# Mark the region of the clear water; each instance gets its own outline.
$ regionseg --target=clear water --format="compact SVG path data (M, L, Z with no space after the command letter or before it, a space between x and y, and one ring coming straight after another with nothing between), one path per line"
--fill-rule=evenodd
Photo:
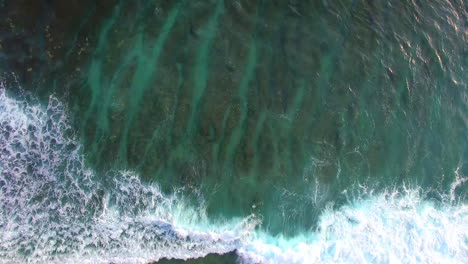
M468 258L467 156L468 152L468 91L466 85L466 6L460 1L385 3L358 1L321 2L267 1L118 1L27 4L0 1L5 20L1 23L0 66L3 72L0 93L0 263L32 262L145 263L166 259L193 259L212 254L235 252L235 261L242 263L428 263L464 263Z

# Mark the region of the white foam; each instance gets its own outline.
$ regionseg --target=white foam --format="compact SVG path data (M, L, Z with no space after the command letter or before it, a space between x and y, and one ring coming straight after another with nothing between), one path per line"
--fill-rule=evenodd
M13 99L7 96L4 86L0 89L0 262L63 263L109 263L145 263L163 258L187 259L205 256L210 253L225 253L236 249L251 232L258 222L255 218L237 219L222 223L213 223L207 219L203 206L188 206L180 194L163 195L157 185L142 184L135 173L128 171L110 171L101 179L86 165L78 140L74 137L63 106L54 96L50 97L47 107L43 107L37 102L27 102L23 99Z
M237 250L245 263L466 263L468 259L468 207L463 204L452 205L444 203L439 206L422 199L420 190L413 189L402 192L388 192L365 199L358 199L351 205L345 206L336 211L328 210L321 215L318 229L304 236L287 239L260 234L249 243Z
M7 97L4 87L0 86L0 263L16 263L20 262L43 263L145 263L163 258L187 259L201 257L211 253L224 253L236 250L242 263L466 263L468 259L468 207L461 201L455 199L455 190L467 182L466 177L458 174L446 202L432 203L425 200L420 190L412 189L385 192L377 195L363 195L338 210L327 209L320 217L318 229L294 238L274 237L262 231L253 232L259 222L254 216L222 223L214 223L207 218L203 206L188 205L180 192L176 192L172 195L163 195L157 185L142 184L133 171L110 171L107 175L99 177L86 166L80 145L69 125L64 107L55 97L50 97L47 107L41 107L40 103Z

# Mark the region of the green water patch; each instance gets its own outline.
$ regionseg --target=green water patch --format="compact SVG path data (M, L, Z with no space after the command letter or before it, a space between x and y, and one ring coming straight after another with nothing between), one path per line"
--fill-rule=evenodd
M327 2L215 1L122 1L88 6L82 21L70 31L70 41L64 44L63 52L54 53L62 62L45 68L38 79L43 94L55 93L66 101L77 131L84 144L88 161L96 170L121 169L137 170L143 180L158 183L166 193L181 186L198 198L204 197L210 217L220 218L258 214L264 218L264 228L276 233L292 234L313 227L320 212L328 206L339 206L353 189L363 185L375 188L412 184L439 191L449 188L455 176L454 171L466 161L468 151L467 128L466 56L460 8L437 4L426 6L410 3L375 3L355 1Z

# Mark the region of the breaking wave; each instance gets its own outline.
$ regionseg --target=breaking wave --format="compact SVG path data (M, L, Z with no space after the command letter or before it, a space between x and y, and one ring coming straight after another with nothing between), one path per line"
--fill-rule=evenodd
M270 237L266 234L260 234L246 246L238 250L238 254L242 257L245 263L465 263L468 258L468 207L464 205L437 204L423 199L421 190L407 189L403 191L386 192L363 199L359 199L335 211L330 209L325 210L320 218L317 230L293 239Z
M210 253L223 253L236 251L241 263L387 263L391 262L418 263L464 263L468 258L468 208L464 202L453 197L454 190L465 183L466 177L457 174L450 198L443 202L429 201L418 188L388 191L378 194L366 193L337 210L329 208L322 213L316 229L295 238L274 237L256 227L260 225L259 218L254 216L222 222L214 222L207 218L202 202L199 206L187 203L182 190L176 190L170 195L163 194L157 186L141 182L136 174L130 171L110 171L100 176L86 165L81 146L69 123L64 105L52 95L49 99L47 106L43 107L38 101L26 100L25 96L9 97L2 83L0 93L0 262L61 263L145 263L165 258L188 259L202 257Z

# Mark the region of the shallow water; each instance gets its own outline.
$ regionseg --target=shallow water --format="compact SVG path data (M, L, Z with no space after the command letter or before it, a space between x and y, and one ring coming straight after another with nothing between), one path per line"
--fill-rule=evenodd
M461 263L468 258L468 214L466 205L468 165L468 94L465 71L467 63L466 9L462 1L378 3L363 1L320 2L316 1L106 1L96 4L92 1L72 1L68 3L0 1L1 15L7 18L0 23L0 64L2 75L0 94L0 196L2 203L0 214L0 261L7 262L133 262L144 263L166 258L191 259L214 253L236 252L238 263L371 262L420 262Z

